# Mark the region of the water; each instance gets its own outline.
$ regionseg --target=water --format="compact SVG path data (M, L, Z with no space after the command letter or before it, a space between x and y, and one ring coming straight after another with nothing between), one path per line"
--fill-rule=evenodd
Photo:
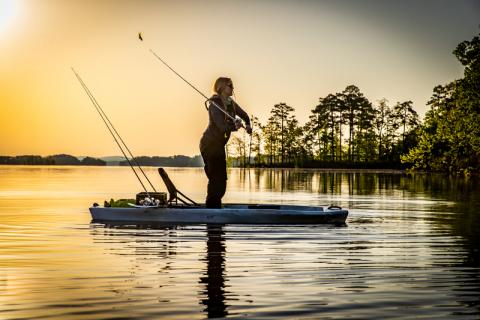
M90 224L89 205L106 199L131 197L141 189L127 167L30 167L0 166L0 319L174 319L231 318L298 319L339 318L362 319L412 318L441 319L476 319L480 318L479 219L480 187L476 181L421 174L334 172L307 170L230 170L226 202L279 203L322 205L332 203L350 209L347 226L189 226L146 229L121 227L109 228L99 224ZM207 182L201 168L169 168L168 173L179 189L196 200L202 201ZM162 185L155 168L147 169L155 185Z

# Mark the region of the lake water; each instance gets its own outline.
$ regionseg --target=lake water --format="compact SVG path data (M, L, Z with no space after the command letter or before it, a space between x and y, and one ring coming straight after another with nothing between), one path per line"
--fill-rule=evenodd
M339 172L293 169L230 170L226 202L305 204L315 205L336 204L351 210L345 226L210 226L200 225L146 229L127 227L109 227L91 223L88 207L94 202L102 203L105 199L132 198L141 188L128 167L107 167L0 166L0 319L191 319L214 318L314 319L323 318L375 319L404 318L447 319L479 319L480 315L480 217L480 186L477 181L422 174ZM167 168L167 172L180 190L195 200L203 201L207 181L201 168ZM146 168L158 190L165 190L154 168Z

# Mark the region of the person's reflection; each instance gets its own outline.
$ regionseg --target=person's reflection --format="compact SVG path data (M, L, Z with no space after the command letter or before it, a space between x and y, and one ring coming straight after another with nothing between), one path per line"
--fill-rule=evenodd
M200 279L200 283L205 285L204 289L200 292L202 297L201 302L205 306L204 310L207 314L209 318L227 317L227 306L225 302L225 280L224 276L225 268L225 245L224 232L221 225L207 225L207 251L206 258L207 266L206 273Z

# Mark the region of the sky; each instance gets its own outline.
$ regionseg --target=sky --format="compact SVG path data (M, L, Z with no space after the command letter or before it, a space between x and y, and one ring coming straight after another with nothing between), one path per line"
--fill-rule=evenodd
M113 139L71 70L72 66L79 73L134 155L161 156L199 154L198 146L200 138L209 121L203 98L156 59L148 49L154 51L206 95L210 95L213 81L221 75L233 78L237 102L249 113L265 123L273 106L282 101L295 108L295 114L301 124L305 123L320 97L341 91L347 86L354 83L373 104L385 97L390 105L410 99L421 117L430 108L426 105L434 87L462 77L463 69L452 53L458 43L471 39L480 32L480 0L424 0L420 1L366 0L293 1L281 0L166 1L128 0L0 0L0 155L48 155L64 153L80 156L108 156L121 154ZM137 32L142 32L144 42L139 41Z

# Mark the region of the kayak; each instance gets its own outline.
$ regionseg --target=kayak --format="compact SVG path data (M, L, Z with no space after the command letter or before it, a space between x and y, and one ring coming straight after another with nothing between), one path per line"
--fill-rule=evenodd
M166 192L142 192L136 195L136 200L131 199L135 204L125 201L114 202L112 198L111 204L107 203L102 207L95 203L89 210L91 214L93 222L112 224L134 225L177 224L329 224L344 225L349 212L337 206L314 206L263 204L224 204L220 209L213 209L197 203L177 189L163 168L158 168L159 173L167 188L169 195L168 200ZM116 206L121 202L127 202L126 206Z
M348 215L348 211L336 206L325 207L319 206L281 205L267 204L224 204L222 208L218 209L211 209L201 205L191 206L178 205L160 206L105 207L95 206L89 208L93 222L108 223L133 224L334 224L339 225L344 224Z

